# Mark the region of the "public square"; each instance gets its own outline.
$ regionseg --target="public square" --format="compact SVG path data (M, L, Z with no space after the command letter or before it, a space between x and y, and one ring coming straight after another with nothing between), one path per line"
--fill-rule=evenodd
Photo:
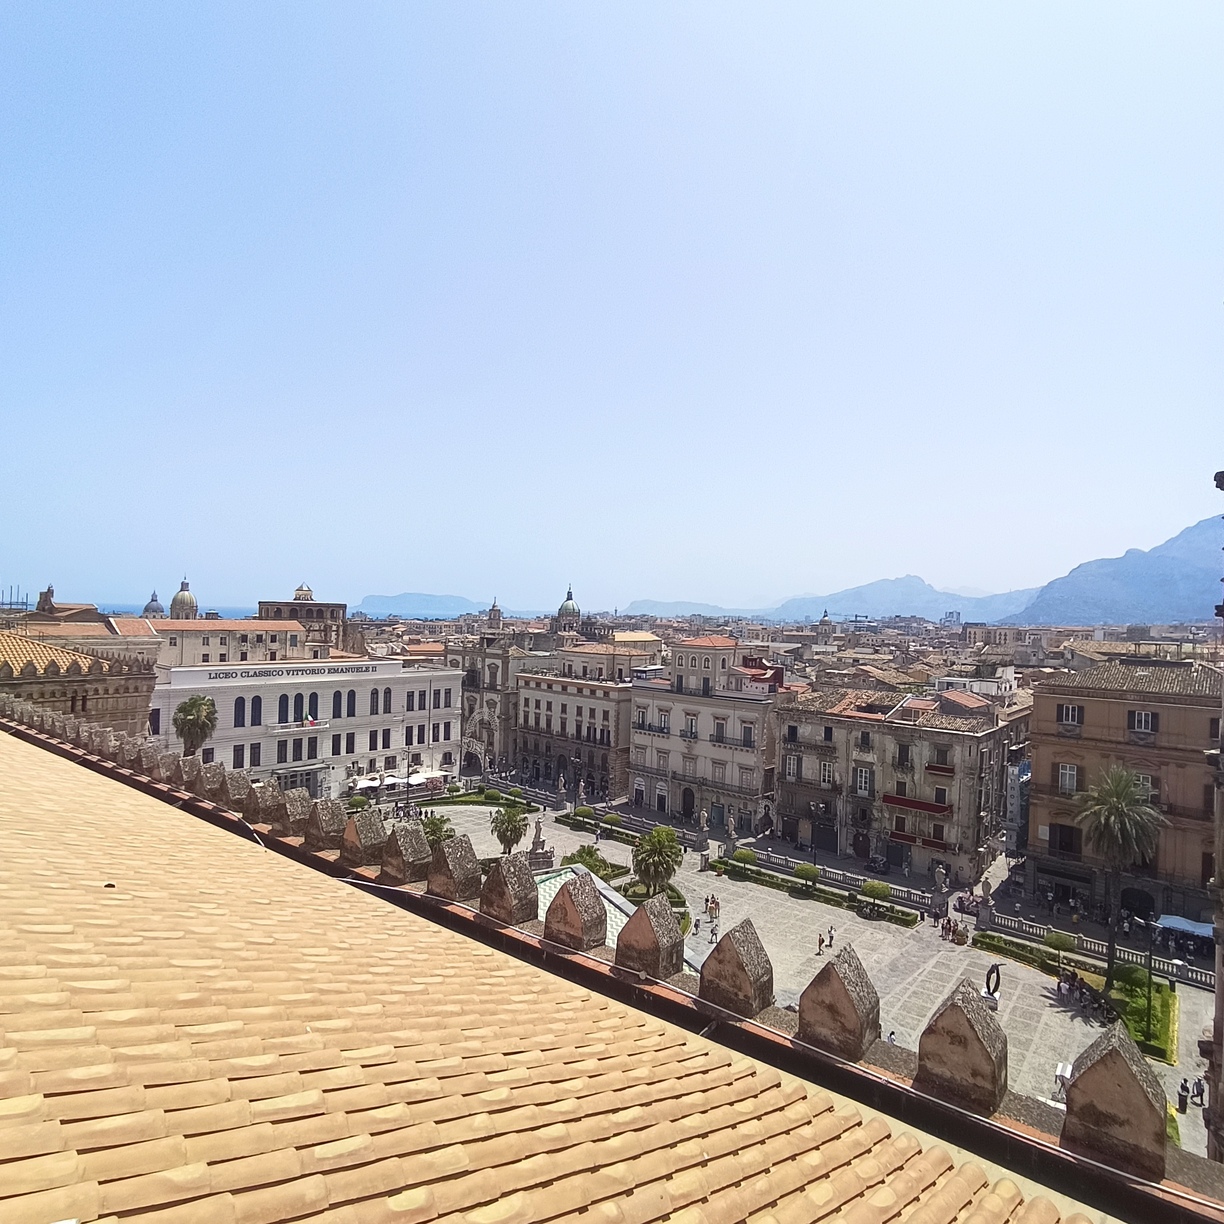
M914 1050L930 1016L962 977L981 987L995 956L945 941L929 921L913 929L858 918L850 912L813 901L796 899L779 890L698 871L699 856L690 850L673 880L702 926L687 938L687 952L697 963L710 953L709 924L702 911L704 896L715 892L721 903L720 934L749 916L774 965L775 993L779 1007L793 1006L823 962L817 950L819 934L834 927L834 950L847 942L853 945L880 994L882 1035L895 1031L897 1044ZM1025 1095L1049 1099L1054 1089L1056 1064L1073 1061L1102 1029L1057 999L1054 979L1030 967L1003 960L998 1019L1009 1037L1009 1087ZM1214 1000L1208 991L1182 985L1179 989L1179 1064L1151 1063L1172 1102L1182 1077L1192 1080L1207 1067L1196 1051L1198 1038L1211 1021ZM490 807L457 805L444 808L458 833L468 834L478 855L487 857L501 852L489 829ZM546 842L561 858L594 839L556 822L550 812L541 813ZM1207 1151L1200 1110L1192 1106L1179 1120L1182 1149L1202 1155ZM603 840L598 848L607 860L629 865L632 848L619 842Z

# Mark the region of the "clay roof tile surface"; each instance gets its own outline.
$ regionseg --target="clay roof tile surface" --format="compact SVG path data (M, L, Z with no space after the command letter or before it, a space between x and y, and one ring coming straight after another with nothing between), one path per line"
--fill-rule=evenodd
M147 1218L164 1222L399 1221L545 1221L580 1212L611 1221L851 1218L969 1220L1019 1221L1030 1206L1012 1184L838 1096L359 891L17 738L0 735L0 957L6 984L0 1111L6 1139L0 1171L0 1220ZM66 810L73 812L73 854L48 861Z

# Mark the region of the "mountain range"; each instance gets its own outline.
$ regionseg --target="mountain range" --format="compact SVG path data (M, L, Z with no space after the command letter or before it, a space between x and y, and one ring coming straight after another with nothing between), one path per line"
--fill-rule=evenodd
M770 608L731 608L699 602L638 599L620 611L628 615L737 617L794 622L818 620L826 611L835 620L910 615L936 620L952 611L965 620L991 623L1078 625L1203 621L1210 619L1221 596L1220 576L1223 571L1224 520L1212 517L1193 525L1151 550L1129 549L1123 556L1086 562L1043 586L987 595L967 595L937 589L916 575L880 580L824 595L798 595ZM488 605L459 596L406 593L394 596L366 596L355 609L374 617L448 618L484 610ZM536 616L542 613L504 610L507 616Z

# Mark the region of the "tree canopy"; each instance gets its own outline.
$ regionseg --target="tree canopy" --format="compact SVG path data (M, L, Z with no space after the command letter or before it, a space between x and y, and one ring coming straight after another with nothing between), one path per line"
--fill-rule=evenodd
M187 698L176 707L172 720L175 732L184 744L184 755L193 756L214 733L218 723L217 709L212 698L197 694Z

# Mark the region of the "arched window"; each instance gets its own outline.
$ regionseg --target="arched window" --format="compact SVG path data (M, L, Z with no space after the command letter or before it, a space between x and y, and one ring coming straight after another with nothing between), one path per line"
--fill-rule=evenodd
M307 705L308 715L311 720L317 720L319 716L319 702L317 692L310 692Z
M295 722L302 722L305 716L304 703L304 698L303 694L299 692L294 695L293 702L293 717Z
M379 714L379 694L377 689L372 689L370 695L370 701L369 710L370 714L375 715Z
M278 701L278 723L284 724L289 722L289 699L287 694L280 694Z
M703 670L711 670L711 656L704 656L702 663Z
M283 613L281 608L278 607L274 609L273 617L277 619L282 618Z
M333 693L332 706L332 717L339 720L343 715L343 696L341 690L337 690Z
M690 656L690 666L693 670L697 668L697 658L694 654L694 656Z
M392 689L389 687L383 689L382 710L383 714L388 714L392 712Z
M720 666L722 670L726 670L727 666L727 660L725 656L720 659Z
M250 726L258 726L262 724L262 698L257 695L252 697L250 705Z
M246 726L246 701L243 696L239 696L234 700L233 715L233 726L237 728Z
M356 716L356 695L355 690L348 690L346 700L346 716L351 718Z

